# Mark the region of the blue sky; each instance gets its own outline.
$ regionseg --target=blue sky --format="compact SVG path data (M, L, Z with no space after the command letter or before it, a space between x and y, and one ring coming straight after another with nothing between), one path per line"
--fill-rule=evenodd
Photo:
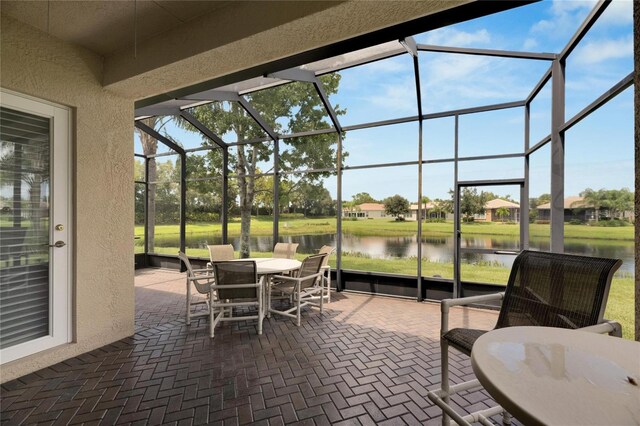
M422 52L419 56L423 108L426 113L521 100L525 98L549 66L547 62ZM463 47L472 47L540 52L559 52L596 3L592 1L555 0L545 1L415 36L418 43ZM631 88L567 133L566 195L575 195L585 188L617 188L633 186L633 95ZM633 70L632 5L631 0L617 0L612 3L567 61L566 90L566 118L572 116ZM415 85L411 58L407 54L342 71L339 93L331 97L331 102L348 110L340 122L345 125L416 115ZM523 108L460 116L460 156L468 156L521 152L524 144ZM348 132L343 145L350 154L345 164L354 166L366 164L411 161L417 159L417 123L410 123ZM376 198L382 198L398 193L412 200L417 198L416 166L344 171L343 196L346 201L355 193L368 192ZM424 159L449 158L453 156L453 118L425 121ZM460 163L460 179L523 177L523 159ZM453 164L425 164L422 191L431 198L445 198L453 183ZM531 139L532 145L550 132L550 83L531 104ZM531 197L550 191L549 147L545 147L533 156L531 162ZM187 148L201 145L200 137L177 129L170 124L166 129ZM328 188L335 197L335 179L328 179ZM504 190L513 196L513 187ZM136 140L136 152L142 151Z

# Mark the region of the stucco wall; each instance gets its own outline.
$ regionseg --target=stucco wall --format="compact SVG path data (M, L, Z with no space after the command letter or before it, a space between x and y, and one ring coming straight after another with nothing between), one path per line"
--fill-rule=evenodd
M75 342L2 365L0 381L4 382L38 369L133 334L134 326L133 215L133 101L113 94L101 88L103 59L91 52L66 44L30 27L3 16L1 22L2 33L1 42L0 86L12 90L71 107L74 120L72 131L75 156L73 161L75 238L73 242L74 270L73 292L74 338Z

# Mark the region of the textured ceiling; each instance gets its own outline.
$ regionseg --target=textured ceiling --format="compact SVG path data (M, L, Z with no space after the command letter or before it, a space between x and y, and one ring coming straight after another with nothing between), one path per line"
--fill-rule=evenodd
M102 56L121 50L133 47L135 38L138 43L179 26L186 22L230 5L233 1L198 1L184 0L74 1L59 0L43 1L25 1L3 0L0 3L0 12L15 19L49 33L56 38L84 47Z

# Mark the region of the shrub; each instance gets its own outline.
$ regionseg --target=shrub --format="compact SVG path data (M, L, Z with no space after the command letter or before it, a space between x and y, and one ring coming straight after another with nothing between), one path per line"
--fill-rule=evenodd
M430 219L426 219L422 222L427 223L445 223L446 221L445 219L441 218L428 218Z
M470 217L463 217L463 222L467 223L471 223L475 221L474 217L472 216L468 216Z
M631 226L631 223L628 222L623 220L617 219L612 219L610 220L603 220L596 223L597 222L590 222L591 227L592 226L605 227L620 227Z
M581 220L577 219L571 219L568 223L568 224L573 225L581 225L585 223Z

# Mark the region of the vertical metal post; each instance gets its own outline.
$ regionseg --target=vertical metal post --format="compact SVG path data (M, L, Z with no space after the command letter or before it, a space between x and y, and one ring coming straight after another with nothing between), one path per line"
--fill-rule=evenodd
M423 152L423 121L422 117L419 121L418 154L419 158L418 163L418 209L417 214L418 216L417 245L417 301L420 302L423 300L422 289L422 233L423 221L422 216L423 208L422 204L423 194L422 178L423 172L422 154Z
M277 138L274 142L274 164L273 187L273 228L274 244L278 242L279 234L279 182L280 178L279 173L279 141Z
M145 260L144 264L148 265L147 257L149 252L148 239L148 218L149 210L148 206L149 200L149 178L148 180L149 172L149 158L145 156L145 174L144 183L145 187L144 218L144 250Z
M336 283L337 291L342 291L343 288L341 275L342 269L341 257L342 253L342 134L338 132L337 161L336 169L337 173L337 224L336 247Z
M520 213L520 249L525 250L529 248L529 169L530 155L526 154L524 158L524 183L521 188ZM530 145L530 103L525 103L524 130L524 152L527 153Z
M564 180L565 158L565 137L564 132L560 130L565 120L565 62L561 60L554 60L552 67L552 112L551 135L551 238L550 252L561 253L564 251Z
M222 201L221 212L222 236L222 244L228 244L228 225L229 203L228 196L229 184L228 186L229 180L228 178L229 174L228 166L229 160L229 148L225 147L223 150L223 165L222 188Z
M460 190L458 184L458 166L459 116L458 114L455 115L454 140L454 197L453 201L454 213L454 245L453 292L452 297L455 298L459 297L461 284L460 271L460 240L461 236L460 221L460 209L459 205L460 195Z
M180 179L180 251L186 254L186 200L187 184L186 180L187 172L187 159L186 153L182 152L180 155L181 162ZM185 265L181 261L181 272L184 272Z
M418 223L417 236L417 301L420 302L423 300L422 293L422 230L423 222L422 218L423 206L422 202L423 194L422 180L423 156L423 118L421 98L421 93L419 67L417 53L413 55L414 75L416 86L417 107L419 118L418 122L419 126L418 143L418 202L417 219Z

